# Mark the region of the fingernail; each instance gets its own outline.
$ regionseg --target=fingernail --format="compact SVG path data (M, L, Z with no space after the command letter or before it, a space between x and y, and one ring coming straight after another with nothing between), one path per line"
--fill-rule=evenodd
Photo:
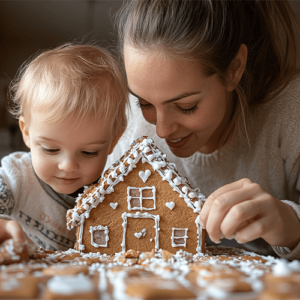
M242 243L238 238L234 237L234 239L235 239L237 243L242 244Z
M216 241L218 240L211 240L216 244L220 244L222 242L220 240Z
M226 237L221 233L220 238L220 240Z
M226 239L231 240L235 237L232 235L230 236Z

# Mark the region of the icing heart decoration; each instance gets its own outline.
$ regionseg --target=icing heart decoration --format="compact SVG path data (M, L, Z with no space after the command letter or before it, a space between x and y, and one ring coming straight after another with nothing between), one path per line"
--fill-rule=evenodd
M175 206L175 203L173 201L171 202L167 202L166 205L171 211Z
M146 172L141 171L139 172L139 176L143 181L145 183L151 174L151 171L149 170L144 171Z
M141 232L137 233L134 233L135 237L140 238L145 236L146 234L146 229L144 228Z
M134 234L137 238L141 238L142 234L141 232L139 233L134 233Z
M116 208L118 205L117 201L116 203L110 203L110 205L113 209L117 209Z

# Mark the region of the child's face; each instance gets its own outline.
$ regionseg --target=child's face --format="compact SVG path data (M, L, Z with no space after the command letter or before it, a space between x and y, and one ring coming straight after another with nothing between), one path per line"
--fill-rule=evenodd
M197 151L205 153L211 153L216 149L228 121L232 112L232 88L226 88L221 82L216 75L206 77L199 65L186 60L166 59L149 52L142 52L131 47L127 46L125 49L125 64L129 88L132 93L137 96L140 105L145 119L150 123L156 125L156 131L158 136L165 139L170 149L176 156L183 157L189 157Z
M103 122L103 118L89 118L79 126L76 125L76 119L71 117L62 122L56 123L50 123L43 121L41 115L36 114L32 114L30 123L27 127L24 117L20 118L20 125L26 145L31 149L32 161L33 167L38 177L53 188L58 193L70 194L82 187L91 184L100 177L106 162L111 145L112 139L108 122Z

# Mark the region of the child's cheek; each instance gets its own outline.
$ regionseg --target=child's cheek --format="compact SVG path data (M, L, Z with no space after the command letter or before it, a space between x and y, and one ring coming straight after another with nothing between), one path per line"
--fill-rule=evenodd
M53 168L54 164L51 158L50 160L47 154L41 153L32 153L32 162L35 172L39 178L46 182L48 181L52 173L52 177L54 175L53 172Z

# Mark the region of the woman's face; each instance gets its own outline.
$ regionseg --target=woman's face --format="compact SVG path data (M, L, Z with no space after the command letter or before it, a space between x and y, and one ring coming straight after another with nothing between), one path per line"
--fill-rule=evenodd
M210 153L216 150L221 137L232 111L232 88L228 88L221 83L216 74L209 77L205 76L199 64L190 61L167 58L155 52L143 52L132 47L126 45L124 55L129 89L132 94L137 97L137 104L141 107L144 118L150 123L156 125L156 131L158 136L165 139L172 152L177 156L182 157L189 157L197 151L204 153Z

